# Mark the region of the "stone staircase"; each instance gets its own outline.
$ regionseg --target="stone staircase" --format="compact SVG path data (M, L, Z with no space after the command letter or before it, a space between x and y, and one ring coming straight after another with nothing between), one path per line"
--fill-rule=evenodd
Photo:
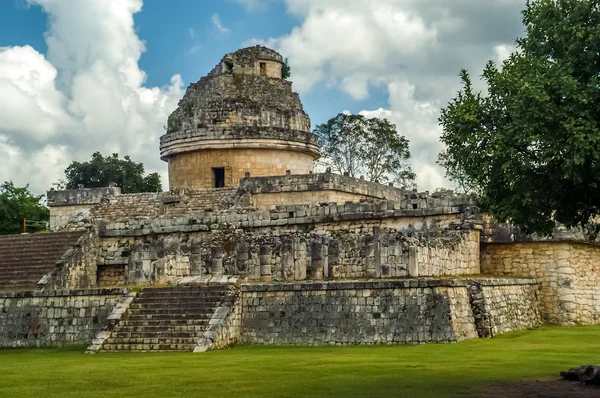
M101 351L193 351L199 341L202 337L213 315L222 302L227 299L227 286L223 285L213 286L176 287L164 288L146 288L135 298L110 335L103 343Z
M0 291L12 291L37 290L37 282L45 275L54 269L56 262L74 245L84 232L61 232L19 235L0 235Z

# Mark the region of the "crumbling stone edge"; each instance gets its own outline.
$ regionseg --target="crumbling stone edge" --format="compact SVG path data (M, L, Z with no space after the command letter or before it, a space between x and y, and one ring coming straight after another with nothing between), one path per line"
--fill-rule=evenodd
M92 341L85 351L86 354L95 354L100 350L106 339L110 337L111 333L118 324L122 316L127 310L134 299L137 295L137 292L126 292L115 306L107 319L108 323L104 330L100 331Z
M206 329L193 351L195 353L202 353L211 350L223 348L233 345L237 342L239 335L239 311L235 311L238 306L239 289L230 284L229 290L229 294L223 299L211 318Z

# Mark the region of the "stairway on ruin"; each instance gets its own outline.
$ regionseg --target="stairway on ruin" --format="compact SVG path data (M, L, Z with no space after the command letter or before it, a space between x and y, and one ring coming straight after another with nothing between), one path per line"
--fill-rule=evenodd
M198 341L203 335L212 316L223 301L227 299L227 287L223 285L210 286L179 287L159 288L146 288L135 298L115 328L104 342L101 351L193 351Z
M20 235L0 235L0 291L13 291L36 290L38 281L45 275L53 270L57 261L74 245L84 232L78 231L76 232L61 232Z

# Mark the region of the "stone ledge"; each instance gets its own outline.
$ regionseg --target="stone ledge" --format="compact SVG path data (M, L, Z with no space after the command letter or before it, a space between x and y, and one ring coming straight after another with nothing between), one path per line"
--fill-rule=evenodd
M45 291L10 292L0 292L0 298L16 298L39 297L55 297L78 296L114 295L122 295L128 292L128 288L99 288L97 289L89 289L67 290Z
M501 278L467 279L459 278L457 279L412 279L380 281L343 281L287 283L255 284L243 284L241 287L241 292L261 292L284 291L304 291L327 290L380 289L409 288L461 287L466 287L475 282L483 286L535 285L539 283L536 279L522 278Z

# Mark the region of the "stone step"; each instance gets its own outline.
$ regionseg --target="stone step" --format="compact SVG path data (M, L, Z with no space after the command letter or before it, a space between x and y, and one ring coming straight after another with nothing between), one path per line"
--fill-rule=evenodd
M70 231L68 232L39 233L37 234L28 234L24 235L20 234L0 235L0 244L7 242L16 241L37 241L44 240L44 241L56 239L77 239L84 234L84 231Z
M200 293L181 293L157 295L148 295L142 293L139 297L140 302L152 301L153 302L173 302L179 300L201 300L205 298L222 298L228 295L224 292L222 293L216 292L204 292Z
M135 307L132 303L128 310L134 311L141 314L147 313L153 311L157 311L162 310L167 312L170 311L178 312L185 311L214 311L221 301L215 301L206 303L202 301L191 302L187 301L182 301L178 303L168 304L163 305L151 304L135 304Z
M120 321L118 325L124 327L128 326L137 327L163 327L186 326L198 326L203 327L206 325L210 318L207 317L202 319L166 319L160 320L138 319L125 319Z
M130 321L143 320L171 320L175 319L180 320L192 320L209 319L212 317L212 313L198 314L188 315L190 314L145 314L141 315L133 313L125 318Z
M125 351L146 352L158 352L181 351L192 351L196 346L195 342L194 344L125 344L107 344L103 345L102 352L121 352Z
M159 337L151 338L145 338L141 337L133 338L128 338L114 337L110 336L105 342L105 344L166 344L170 345L174 344L178 344L195 345L200 338L201 337L179 337L157 338Z
M214 285L212 286L182 286L163 288L146 288L141 292L144 294L154 294L158 295L165 294L170 295L176 293L182 292L186 293L191 292L191 293L198 292L206 292L210 291L217 292L224 292L227 290L225 286L219 285Z
M197 302L212 303L218 303L223 300L224 296L212 296L188 296L168 298L167 297L161 298L154 298L142 297L138 300L136 300L136 304L143 305L176 305L183 302L189 302L193 303Z
M190 302L184 301L174 304L161 305L143 304L135 304L135 307L132 303L129 309L130 311L142 314L147 313L168 313L172 311L175 312L183 312L214 311L220 302L213 302L205 303L201 301L195 302Z
M155 339L161 341L167 339L196 338L202 335L202 332L192 331L193 332L170 331L164 331L156 332L148 331L138 332L126 330L116 330L111 334L111 338L115 339L120 338L136 339L140 338L145 339Z
M19 262L21 263L7 264L0 264L0 274L6 274L12 272L27 272L25 273L35 272L39 270L46 270L55 266L55 262L42 262L33 264L25 262Z
M159 326L137 325L129 325L131 324L123 325L119 324L115 330L116 333L126 332L133 333L149 333L153 334L162 333L177 333L181 332L186 333L192 333L200 334L204 332L208 323L208 319L200 323L193 325L175 325Z

